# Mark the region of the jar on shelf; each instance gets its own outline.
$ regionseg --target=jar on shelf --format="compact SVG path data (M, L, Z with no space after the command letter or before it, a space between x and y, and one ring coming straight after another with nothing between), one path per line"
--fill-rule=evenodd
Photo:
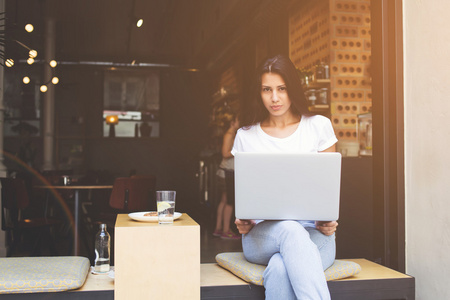
M309 80L307 71L306 70L302 68L302 69L297 68L297 72L300 79L301 84L304 86L308 85L309 84Z
M322 79L324 79L324 69L322 64L320 64L315 66L315 78L319 80Z
M372 142L373 144L372 135L372 113L370 112L368 113L358 115L358 122L357 133L360 147L359 148L359 156L372 156Z
M305 71L305 85L307 86L312 83L315 79L314 78L314 72L310 71Z
M316 80L325 79L329 79L329 66L323 62L322 62L316 66L315 69L315 78Z
M316 90L314 89L308 89L305 93L306 98L308 102L308 105L315 105L316 103L317 98L316 95Z
M316 100L316 104L328 104L328 93L329 89L326 87L325 87L317 90Z

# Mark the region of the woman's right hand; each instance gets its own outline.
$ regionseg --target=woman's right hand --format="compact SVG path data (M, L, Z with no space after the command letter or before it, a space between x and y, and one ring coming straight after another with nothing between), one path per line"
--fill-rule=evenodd
M254 220L245 220L237 219L236 218L235 223L240 234L247 234L255 225L256 224Z

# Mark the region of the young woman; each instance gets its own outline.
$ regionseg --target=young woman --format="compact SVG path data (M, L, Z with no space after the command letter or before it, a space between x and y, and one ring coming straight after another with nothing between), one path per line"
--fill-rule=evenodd
M266 299L331 299L323 271L334 263L335 255L335 233L338 222L308 221L277 221L243 220L236 219L235 223L239 231L243 235L242 242L245 257L249 262L267 265L264 274L264 284L266 292ZM257 95L250 106L249 113L243 114L241 120L242 128L238 130L234 143L232 154L239 152L312 152L335 151L336 138L330 120L326 117L309 113L307 104L301 84L294 65L288 58L279 55L265 61L260 70L257 79ZM270 176L269 169L266 176Z

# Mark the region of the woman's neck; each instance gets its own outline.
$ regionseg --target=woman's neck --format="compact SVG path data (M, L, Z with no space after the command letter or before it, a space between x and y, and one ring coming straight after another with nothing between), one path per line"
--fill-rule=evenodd
M291 114L291 116L275 117L271 116L260 124L262 130L269 135L275 137L280 138L284 138L289 136L295 132L301 119L301 116L297 116Z
M267 119L262 122L261 123L261 127L282 128L288 127L292 125L298 124L300 122L301 116L295 115L291 113L292 114L281 116L274 116L270 115Z

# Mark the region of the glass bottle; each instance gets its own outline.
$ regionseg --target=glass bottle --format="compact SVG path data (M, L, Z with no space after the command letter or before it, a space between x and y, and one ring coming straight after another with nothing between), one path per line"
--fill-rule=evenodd
M324 79L330 79L329 66L329 65L324 63L323 67L324 69Z
M100 224L100 229L96 236L95 243L95 262L94 271L97 273L106 273L110 271L110 236L107 230L107 224Z

